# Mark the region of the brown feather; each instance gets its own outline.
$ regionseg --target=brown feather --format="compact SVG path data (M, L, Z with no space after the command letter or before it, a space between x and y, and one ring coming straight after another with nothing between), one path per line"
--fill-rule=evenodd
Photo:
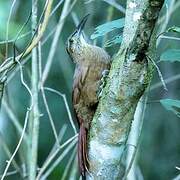
M100 80L102 76L102 71L110 69L110 56L103 49L96 46L93 46L87 43L83 38L83 36L76 33L73 33L71 37L69 38L68 45L67 49L69 54L73 60L76 64L76 68L75 69L73 86L72 99L75 112L79 126L80 130L79 129L78 146L78 161L80 172L84 177L87 170L89 166L87 156L87 145L88 131L96 109L98 101L97 94L96 95L98 88L99 84L99 80Z

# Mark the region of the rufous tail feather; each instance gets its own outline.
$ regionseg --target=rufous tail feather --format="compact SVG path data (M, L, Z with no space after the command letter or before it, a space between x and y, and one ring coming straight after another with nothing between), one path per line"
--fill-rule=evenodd
M87 129L83 126L85 125L81 124L80 127L78 139L78 163L80 172L82 176L85 176L86 171L88 171L88 166L87 151Z

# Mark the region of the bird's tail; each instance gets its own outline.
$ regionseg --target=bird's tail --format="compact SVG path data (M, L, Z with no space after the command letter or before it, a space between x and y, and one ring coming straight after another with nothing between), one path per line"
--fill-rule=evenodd
M88 167L89 163L88 165L87 150L87 129L84 127L83 122L80 126L79 134L78 139L78 162L79 168L81 175L85 177L85 174L87 170L88 172Z

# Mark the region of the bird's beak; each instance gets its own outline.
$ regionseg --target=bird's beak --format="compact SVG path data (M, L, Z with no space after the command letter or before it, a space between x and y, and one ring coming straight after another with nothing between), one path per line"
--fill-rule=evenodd
M90 14L87 14L81 21L77 27L76 29L78 34L81 35L82 32L88 18Z

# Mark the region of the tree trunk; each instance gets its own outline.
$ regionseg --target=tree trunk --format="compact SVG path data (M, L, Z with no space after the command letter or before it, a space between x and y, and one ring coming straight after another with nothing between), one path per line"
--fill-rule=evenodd
M136 1L127 0L127 6L124 31L123 36L123 41L119 51L113 60L106 86L103 91L103 94L100 100L98 107L91 125L89 136L89 149L90 171L90 175L87 173L87 179L123 179L126 167L126 144L130 130L137 104L150 82L152 77L153 66L150 60L155 58L155 54L156 34L154 30L155 24L158 18L159 13L165 0L134 0Z

